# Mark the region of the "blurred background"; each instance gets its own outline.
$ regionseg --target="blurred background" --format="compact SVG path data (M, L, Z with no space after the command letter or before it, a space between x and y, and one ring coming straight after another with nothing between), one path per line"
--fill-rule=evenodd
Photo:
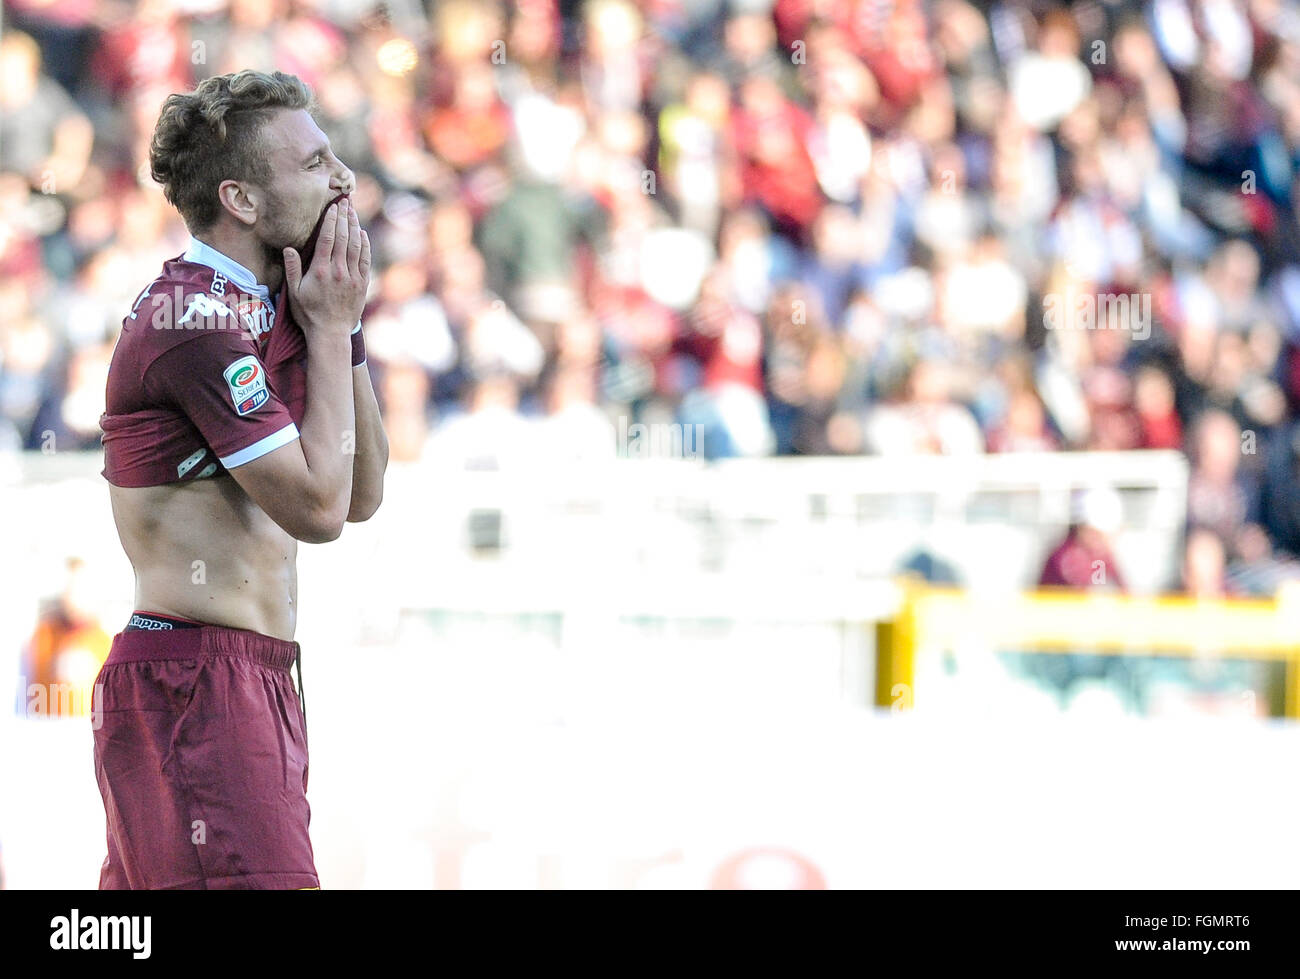
M147 144L165 95L241 68L294 72L315 90L319 122L359 181L354 200L376 248L366 347L393 454L384 508L331 545L301 548L301 618L312 754L313 837L324 887L1290 887L1300 866L1294 762L1300 735L1300 5L1292 0L1090 0L1080 3L877 0L400 0L7 0L0 36L0 704L0 864L8 887L95 887L105 822L91 767L88 687L131 609L133 582L108 509L98 428L110 355L131 302L189 236L148 175Z

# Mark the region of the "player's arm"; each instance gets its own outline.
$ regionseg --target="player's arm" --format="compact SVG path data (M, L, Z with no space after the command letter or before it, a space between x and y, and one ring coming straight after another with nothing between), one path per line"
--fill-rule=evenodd
M287 445L231 472L241 486L281 527L300 540L316 543L337 539L351 509L355 432L350 333L363 307L371 265L370 243L349 200L345 199L327 210L310 268L303 273L299 254L291 248L284 251L288 298L307 343L307 398L299 446ZM286 490L296 490L296 498L285 498Z
M300 437L253 460L228 470L248 496L291 536L306 543L325 543L341 535L349 503L353 456L347 443L353 409L350 370L350 345L345 331L336 336L324 332L308 341L307 400Z
M369 373L362 352L360 363L355 363L352 372L356 454L353 463L350 505L347 517L348 522L359 522L367 520L376 512L382 500L384 475L389 457L389 447Z

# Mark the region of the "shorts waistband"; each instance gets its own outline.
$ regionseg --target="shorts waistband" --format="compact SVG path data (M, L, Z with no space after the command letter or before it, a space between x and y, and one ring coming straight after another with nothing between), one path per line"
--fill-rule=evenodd
M110 652L104 665L154 660L198 659L214 656L235 656L253 660L269 667L287 670L294 664L300 654L300 645L297 641L280 639L248 630L210 624L202 624L197 628L170 630L134 630L121 632L114 636Z

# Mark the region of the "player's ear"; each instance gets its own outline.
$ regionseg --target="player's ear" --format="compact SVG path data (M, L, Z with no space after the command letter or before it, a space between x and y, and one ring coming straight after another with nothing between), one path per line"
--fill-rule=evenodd
M252 226L261 212L262 200L260 190L255 186L241 181L225 180L219 185L218 196L223 209L243 225Z

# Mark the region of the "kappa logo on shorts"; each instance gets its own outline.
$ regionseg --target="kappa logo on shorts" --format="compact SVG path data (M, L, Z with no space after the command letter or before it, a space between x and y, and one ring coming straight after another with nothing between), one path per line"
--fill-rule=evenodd
M172 630L175 628L173 623L155 618L143 616L138 614L132 614L128 624L128 628L149 631Z
M235 361L224 370L223 376L229 388L237 414L243 416L251 413L269 400L264 368L256 356L248 355Z

